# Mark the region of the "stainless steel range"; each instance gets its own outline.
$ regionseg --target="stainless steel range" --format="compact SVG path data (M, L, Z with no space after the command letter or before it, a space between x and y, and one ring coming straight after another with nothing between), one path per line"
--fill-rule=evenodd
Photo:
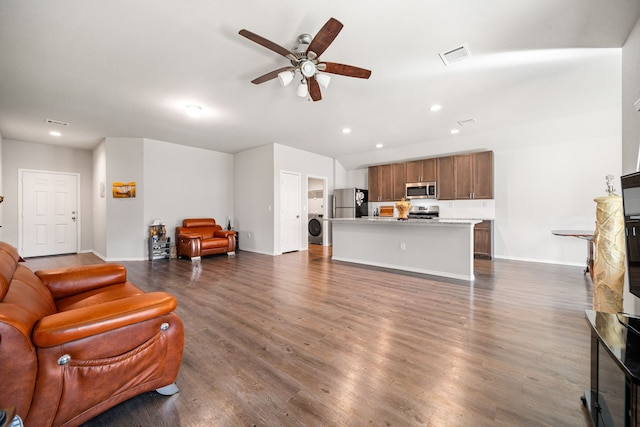
M409 211L408 218L411 219L439 219L439 206L412 206Z

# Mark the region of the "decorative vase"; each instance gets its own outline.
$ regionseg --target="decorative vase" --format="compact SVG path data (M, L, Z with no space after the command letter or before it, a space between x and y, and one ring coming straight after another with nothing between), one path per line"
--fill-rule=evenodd
M615 195L594 198L597 204L596 215L596 229L594 233L593 241L595 248L593 268L593 280L594 284L593 305L594 310L609 313L617 313L623 311L623 293L625 266L624 213L623 215L622 197Z
M408 218L408 212L411 206L410 201L406 201L404 198L400 199L402 200L395 203L396 208L398 211L398 220L407 220Z

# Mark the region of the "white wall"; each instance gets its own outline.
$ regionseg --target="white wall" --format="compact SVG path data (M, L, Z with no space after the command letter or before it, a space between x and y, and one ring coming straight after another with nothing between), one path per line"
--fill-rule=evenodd
M590 138L588 134L576 135L574 126L568 126L569 131L562 132L562 125L547 124L556 134L555 138L550 135L545 139L554 143L548 145L540 145L511 150L503 149L494 151L495 171L495 194L496 214L494 236L495 257L531 261L570 264L584 266L587 255L586 242L575 238L553 236L550 230L565 229L579 229L594 230L596 205L593 198L606 195L606 174L620 175L620 146L616 142L619 138L619 112L613 111L600 117L584 117L579 121L589 124L589 119L599 124L602 132L595 131Z
M235 215L234 228L238 233L240 250L269 254L274 254L274 155L274 145L265 145L253 149L238 153L234 157L234 209Z
M18 248L18 169L27 169L56 172L68 172L80 174L79 213L81 217L80 222L80 252L91 251L93 247L92 182L92 156L91 151L61 147L50 145L4 139L2 143L2 186L5 198L1 206L3 213L2 236L4 241Z
M93 192L92 196L93 200L93 252L105 260L107 256L107 198L111 196L110 192L111 190L107 182L106 147L104 139L93 151Z
M225 228L228 218L233 218L233 159L232 155L154 140L138 138L107 138L94 151L94 175L97 182L95 193L99 193L100 179L106 180L106 197L95 196L98 202L97 218L105 218L106 226L102 227L100 221L95 228L97 247L104 241L105 251L98 253L108 260L145 260L148 256L148 226L156 219L162 220L167 227L167 232L175 246L175 228L186 217L212 217ZM136 182L136 197L126 199L112 198L111 188L113 181Z
M146 239L144 216L144 208L145 186L143 170L144 158L143 138L114 138L110 137L105 139L106 155L106 202L107 206L106 241L106 259L110 261L125 260L140 260L145 259ZM112 193L112 182L136 182L136 197L128 198L113 198Z
M312 177L307 178L308 187L307 210L308 214L324 215L325 211L324 197L326 192L324 186L324 180Z
M148 139L144 139L144 208L143 221L146 226L150 225L154 219L160 219L166 226L168 234L175 246L175 227L181 225L184 218L213 217L220 226L226 227L229 219L233 220L233 155Z
M241 250L277 255L281 253L280 232L280 172L300 173L301 180L300 201L301 199L300 249L306 249L308 241L307 221L308 209L307 186L309 177L318 178L326 178L328 188L324 195L325 201L334 188L333 178L334 174L334 159L277 144L270 144L236 154L234 158L234 175L235 207Z
M310 214L320 215L324 215L325 205L323 197L309 197L307 200L308 205L307 206L307 213Z
M352 187L361 188L368 188L368 169L359 169L357 170L353 170L347 171L346 185L342 186L336 186L336 188L348 188Z
M347 171L341 163L334 159L333 163L334 171L334 188L347 188L351 186L361 188L367 188L366 182L364 185L360 186L351 183L350 176L352 172L351 171Z

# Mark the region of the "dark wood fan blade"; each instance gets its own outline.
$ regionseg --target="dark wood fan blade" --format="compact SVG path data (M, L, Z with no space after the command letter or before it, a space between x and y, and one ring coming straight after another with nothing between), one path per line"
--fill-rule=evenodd
M310 43L306 53L313 52L318 56L322 54L334 40L343 27L343 24L334 18L330 18L320 30Z
M314 101L318 101L322 99L321 92L319 84L315 78L316 77L312 77L308 78L308 86L309 94L312 100Z
M280 72L288 70L293 70L293 68L291 67L284 67L270 72L251 81L252 83L256 84L260 84L273 79L277 77Z
M279 54L286 57L293 54L287 49L275 43L245 29L239 30L239 34L258 44Z
M325 67L324 72L358 78L368 79L371 75L371 71L361 68L348 65L341 64L328 62L324 62Z

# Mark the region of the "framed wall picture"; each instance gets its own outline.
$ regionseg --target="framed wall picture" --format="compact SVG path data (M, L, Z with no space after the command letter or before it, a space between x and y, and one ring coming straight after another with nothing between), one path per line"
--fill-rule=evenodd
M132 198L136 197L136 182L113 182L112 187L112 194L114 198Z

